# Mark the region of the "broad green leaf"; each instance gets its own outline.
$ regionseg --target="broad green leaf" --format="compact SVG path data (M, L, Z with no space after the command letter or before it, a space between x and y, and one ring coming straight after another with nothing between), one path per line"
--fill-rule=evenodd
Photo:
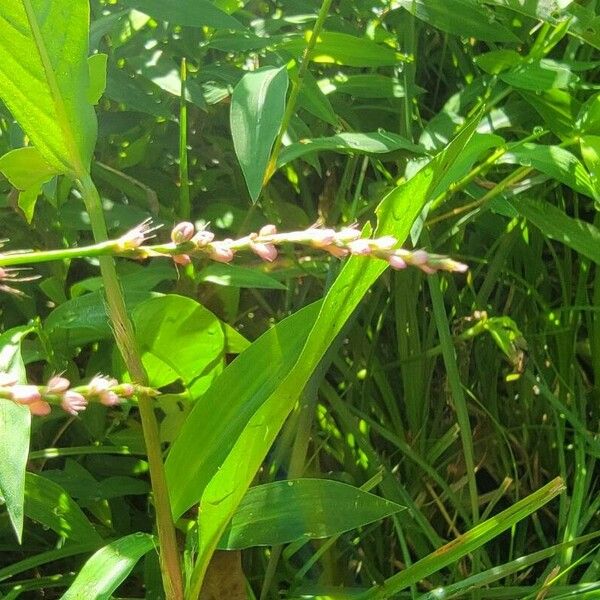
M580 137L580 147L582 156L587 167L591 175L591 182L595 189L596 198L600 198L600 136L594 135L585 135Z
M520 214L542 231L545 236L561 242L567 246L600 265L600 230L591 224L568 216L563 211L546 201L519 196L509 201L510 205Z
M293 160L305 155L320 151L327 150L343 153L372 154L390 153L399 150L407 150L413 153L424 154L423 148L394 133L380 131L371 133L341 133L330 137L310 139L303 139L286 147L280 154L278 162L278 167L282 166Z
M285 290L287 287L277 280L257 269L246 268L236 265L213 263L200 270L197 275L197 281L201 283L212 283L217 285L244 288L273 289L278 289Z
M387 46L381 45L367 38L362 38L343 33L324 31L318 37L313 50L310 56L310 60L317 63L334 64L361 67L394 66L406 61L406 56ZM277 47L288 51L295 56L301 56L312 33L307 32L304 37L297 37L281 43Z
M0 3L0 97L31 139L51 168L58 172L78 176L88 172L96 137L96 118L92 105L88 102L89 76L87 59L88 51L89 2L73 2L69 0L11 0Z
M530 166L581 193L595 198L595 190L589 174L579 159L573 154L567 150L558 146L540 145L532 143L527 143L518 145L502 157L499 162Z
M18 202L26 217L28 222L32 220L36 201L44 184L58 173L54 170L42 156L37 147L30 146L13 150L0 157L0 170L14 187L20 191Z
M522 96L541 116L546 127L555 133L562 139L568 139L573 136L576 119L581 107L580 102L567 92L559 89L554 89L543 92L534 93L523 90L519 90Z
M589 98L580 109L577 118L577 128L580 133L596 135L600 135L600 93L597 93Z
M367 74L349 75L340 73L333 77L320 80L318 84L324 94L328 95L335 92L347 94L360 98L400 98L405 96L405 91L404 87L397 78L387 76L379 74ZM423 88L416 88L415 91L421 92Z
M509 71L499 74L499 78L513 87L536 92L544 90L557 89L564 89L577 82L579 78L574 74L567 63L563 63L549 59L543 59L533 62L526 61Z
M298 105L334 127L339 127L339 118L332 106L329 100L323 92L319 85L310 72L306 71L302 82L300 85L300 92L298 98ZM297 67L295 61L290 61L294 66L289 69L290 77L293 81L297 74Z
M224 353L224 334L219 319L212 313L194 300L173 294L150 299L138 305L133 313L136 336L142 360L149 374L151 386L161 387L170 383L179 377L190 390L194 399L194 394L202 393L214 374L213 370L220 367Z
M152 535L143 533L134 533L119 539L105 546L93 554L87 561L66 593L62 596L60 600L111 600L113 593L126 578L141 558L155 547L156 543Z
M473 0L395 0L394 6L400 6L421 20L445 32L466 37L473 37L481 40L503 42L517 42L519 38L497 20L494 11Z
M84 543L101 539L94 527L80 508L60 485L42 476L27 472L25 483L25 515L55 532L60 536L70 541Z
M123 4L151 16L156 19L182 26L197 27L207 26L222 29L240 30L244 28L240 22L223 11L207 0L123 0Z
M426 578L447 566L455 563L460 559L483 545L542 507L559 494L564 491L565 485L561 478L556 478L535 492L515 503L507 509L474 527L470 530L403 570L387 579L383 584L375 586L367 592L359 596L360 600L385 600L394 596L402 590Z
M489 52L475 57L475 63L483 70L487 73L493 74L497 74L517 66L522 63L523 57L514 50L502 49Z
M99 53L93 55L88 58L89 77L88 102L93 105L98 103L106 88L107 74L107 64L108 56L103 53Z
M339 534L383 518L402 510L402 506L341 482L323 479L298 479L271 483L250 488L237 509L219 545L223 549L242 549L254 546L283 544L302 539L319 539Z
M256 201L259 197L272 146L280 128L285 108L285 102L288 83L288 76L286 68L265 67L245 74L234 89L231 101L230 123L234 146L252 201Z
M25 407L8 400L0 399L0 454L2 458L0 462L0 492L5 501L11 524L20 543L23 529L23 511L26 465L29 451L29 444L31 415L29 410ZM13 374L22 384L26 382L25 368L21 354L21 341L32 331L31 327L24 326L11 329L0 335L0 372Z
M285 346L286 370L278 374L277 386L257 388L253 385L238 400L246 409L249 402L260 409L244 413L245 424L241 432L222 440L222 444L229 443L229 451L205 489L194 478L174 500L174 513L190 506L189 502L201 491L200 528L201 532L199 559L192 577L192 589L198 587L209 559L231 517L302 391L329 347L371 286L386 268L384 261L365 261L359 257L353 257L347 262L322 303L319 313L306 338L306 322L299 335L307 341L299 347ZM394 235L401 244L408 235L413 222L431 196L432 192L454 163L471 138L481 116L477 113L455 139L414 177L388 194L379 205L377 235ZM238 367L245 374L257 372L255 362L249 362L252 347L238 358ZM194 441L187 436L177 439L186 450L188 457ZM198 419L189 419L183 430L197 426ZM179 473L185 472L180 462Z
M173 513L176 519L199 500L205 487L224 461L232 448L232 444L239 436L247 425L248 421L291 368L299 353L318 311L318 304L312 304L282 321L259 338L227 367L213 383L200 402L196 403L178 437L171 448L165 465Z

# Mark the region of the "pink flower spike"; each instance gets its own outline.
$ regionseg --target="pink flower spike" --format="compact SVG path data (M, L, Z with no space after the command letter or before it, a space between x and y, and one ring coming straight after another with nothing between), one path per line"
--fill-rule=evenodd
M61 394L67 391L71 385L69 380L61 376L54 376L48 381L47 385L47 389L46 393L53 394Z
M387 259L388 262L391 267L396 270L400 270L405 269L407 265L403 258L395 254L391 254Z
M275 225L271 224L268 224L264 226L259 230L259 235L260 237L269 236L277 234L277 229Z
M361 238L354 241L348 242L347 246L351 254L356 255L370 255L372 248L371 250L370 240L365 238Z
M234 257L234 253L227 243L223 242L216 242L212 244L212 251L209 255L209 258L217 262L228 263L232 261Z
M175 263L182 266L186 266L192 263L190 256L187 254L180 254L178 255L173 255L172 258Z
M320 247L329 253L333 256L337 258L343 258L349 254L349 250L346 248L339 247L333 244L328 245Z
M272 262L277 258L278 254L277 248L272 244L267 244L252 242L250 242L250 249L258 256L263 260L270 262Z
M195 233L195 227L193 223L189 222L180 222L172 229L171 234L171 239L173 243L178 245L186 242L191 240Z
M111 391L105 391L101 393L100 392L99 397L100 401L103 405L111 407L111 406L115 406L121 403L121 399L119 397L115 392Z
M118 382L114 379L102 376L103 375L97 375L89 382L88 386L89 390L89 394L94 395L98 395L103 392L116 385Z
M49 403L40 400L32 403L28 405L31 414L35 416L46 416L51 413L51 408Z
M13 401L22 404L33 404L41 401L41 395L36 385L17 384L12 386L11 391Z
M8 387L13 385L17 383L18 379L17 377L9 373L0 372L0 387Z
M72 390L67 390L64 394L62 399L61 406L63 410L72 415L75 416L80 412L86 409L88 402L86 398L81 394Z

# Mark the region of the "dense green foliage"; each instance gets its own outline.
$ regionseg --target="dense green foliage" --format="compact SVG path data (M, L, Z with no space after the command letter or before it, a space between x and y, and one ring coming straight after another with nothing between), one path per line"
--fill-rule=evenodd
M600 485L595 460L600 457L600 183L600 15L593 0L93 0L1 0L0 5L0 340L0 545L0 598L298 598L524 599L600 597ZM420 268L388 269L385 245L337 259L329 243L300 239L326 227L384 240L429 252L401 255ZM180 222L191 222L198 233L206 226L219 240L240 239L270 223L297 234L273 247L248 238L231 265L228 242L193 244ZM57 373L70 381L73 402L96 398L83 412L28 410L16 396L36 384L49 402L66 406L60 380L44 386ZM469 264L467 274L438 272L439 253Z

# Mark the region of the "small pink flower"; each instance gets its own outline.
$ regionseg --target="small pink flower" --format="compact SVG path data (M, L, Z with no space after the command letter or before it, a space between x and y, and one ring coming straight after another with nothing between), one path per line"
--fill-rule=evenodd
M371 254L371 250L370 240L365 238L361 238L348 243L347 246L351 254L356 255L367 255Z
M309 228L305 232L312 246L318 248L324 248L333 244L336 238L336 233L334 229L329 229Z
M178 245L186 242L191 240L195 233L195 227L193 223L189 222L180 222L172 229L171 234L171 239L173 243Z
M126 250L135 249L139 247L151 236L148 235L157 228L156 227L152 227L150 218L145 221L126 233L119 238L119 245L121 249Z
M264 226L259 230L259 236L263 237L277 234L277 229L275 225L271 224L268 224Z
M232 261L234 257L234 251L229 247L228 242L232 240L230 240L226 240L222 242L216 242L212 244L212 250L209 255L210 259L215 261L224 263L228 263Z
M71 415L76 416L80 412L86 409L88 402L86 398L81 394L72 390L67 390L63 395L61 403L62 409Z
M177 255L173 255L172 258L175 263L182 266L186 266L192 263L190 256L187 254L179 254Z
M386 259L391 267L396 270L401 270L406 268L407 264L404 259L397 255L392 254Z
M273 244L269 244L259 243L251 241L249 245L251 250L258 256L262 259L269 262L273 262L277 258L278 254L277 248Z
M121 403L121 399L119 397L115 392L111 391L104 391L99 394L100 401L103 405L111 407L117 405Z
M17 384L12 386L11 393L13 401L22 404L33 404L41 401L41 395L37 386L24 384Z
M17 383L18 379L18 378L10 373L0 372L0 387L8 387L13 385Z
M193 237L191 241L192 241L196 248L203 248L205 247L214 240L214 233L205 230L201 230L196 233Z
M98 395L103 392L114 386L118 383L115 379L102 376L103 375L97 375L89 382L88 386L89 390L89 394L94 395Z
M333 244L328 245L320 247L329 253L333 256L337 258L343 258L349 254L349 250L345 248L340 247Z
M46 416L51 413L51 408L49 403L40 400L27 405L31 414L35 416Z
M383 250L387 250L391 249L396 246L398 242L396 238L392 236L385 236L372 240L373 245L377 247L378 249Z
M46 393L53 394L61 394L68 390L70 386L70 381L62 376L54 376L48 381Z

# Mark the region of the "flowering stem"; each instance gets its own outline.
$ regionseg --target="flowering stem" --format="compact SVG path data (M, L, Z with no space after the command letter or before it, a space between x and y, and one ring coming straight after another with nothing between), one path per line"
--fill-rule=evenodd
M160 562L166 596L169 600L183 600L183 586L179 554L162 459L158 425L154 411L152 400L148 395L139 394L138 402L149 466L160 547ZM148 386L148 379L138 351L132 322L129 318L112 256L99 254L100 265L107 301L109 315L117 344L133 381L139 385ZM90 176L86 172L78 182L90 219L94 236L100 246L107 241L108 236L99 194Z

